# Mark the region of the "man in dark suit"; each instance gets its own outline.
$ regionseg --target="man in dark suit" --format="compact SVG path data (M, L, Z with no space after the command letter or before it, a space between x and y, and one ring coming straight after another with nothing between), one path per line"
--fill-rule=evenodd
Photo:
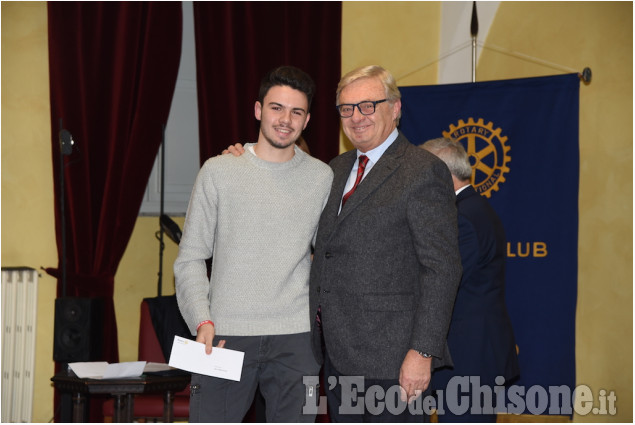
M319 222L310 282L310 312L316 320L313 326L314 352L318 361L325 361L325 380L330 418L335 421L371 421L422 422L421 398L430 381L432 368L450 363L446 340L454 300L461 273L455 203L451 177L445 164L433 155L412 145L397 129L401 108L400 94L392 75L380 66L369 66L352 71L343 77L337 89L337 109L341 117L343 130L356 149L338 156L330 164L335 174L330 195ZM343 382L347 377L363 377L363 384L353 378L353 390Z
M505 273L506 241L504 228L498 216L486 199L480 196L470 184L472 169L468 156L460 142L450 139L441 138L428 141L420 146L436 155L447 164L453 179L458 212L459 242L463 273L456 299L448 337L448 343L454 364L454 368L444 368L435 372L432 378L432 389L445 392L441 398L447 402L443 413L438 412L439 422L496 422L496 414L491 409L495 400L493 388L496 384L500 386L519 375L517 355L512 327L505 303ZM470 380L470 395L484 394L484 404L480 405L470 397L469 410L467 403L454 411L448 408L448 400L466 396L468 376ZM457 384L461 385L459 394Z

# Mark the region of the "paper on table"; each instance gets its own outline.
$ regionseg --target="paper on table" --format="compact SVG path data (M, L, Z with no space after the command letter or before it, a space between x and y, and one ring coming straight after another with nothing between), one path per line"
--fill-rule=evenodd
M205 345L194 341L177 336L175 336L170 357L169 365L187 371L217 377L236 381L240 381L244 356L244 352L214 347L210 355L205 354Z
M141 376L144 370L146 363L145 361L138 361L136 362L128 362L108 364L105 371L103 375L103 379L137 377Z
M110 364L107 362L83 362L69 363L69 366L73 371L80 378L107 379L137 377L142 375L146 362L144 361L139 361L135 362L127 362Z
M102 377L106 369L108 362L78 362L74 363L69 363L69 366L73 371L79 378L93 378L98 379Z
M170 366L166 363L148 362L145 367L144 369L144 373L161 372L173 370L177 369Z

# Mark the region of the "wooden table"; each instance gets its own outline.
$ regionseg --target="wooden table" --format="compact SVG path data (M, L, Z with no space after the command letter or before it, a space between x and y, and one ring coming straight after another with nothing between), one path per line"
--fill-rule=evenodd
M110 394L114 399L114 405L113 422L133 422L134 402L134 395L146 393L164 393L164 413L163 418L164 422L173 422L173 405L174 393L183 390L190 382L191 375L185 372L183 374L163 376L149 374L134 378L102 379L80 378L71 371L63 371L51 378L55 387L61 392L71 393L72 397L72 421L78 423L84 422L86 401L89 394Z

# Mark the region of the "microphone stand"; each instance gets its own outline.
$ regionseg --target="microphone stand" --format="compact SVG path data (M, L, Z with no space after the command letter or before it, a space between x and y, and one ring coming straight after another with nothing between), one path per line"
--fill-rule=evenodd
M66 297L67 283L67 264L66 231L65 208L65 175L64 156L69 155L72 153L73 140L71 135L67 130L63 129L62 122L60 118L59 148L60 154L60 203L62 250L61 269L62 291L62 297Z
M63 129L62 120L60 117L60 130L58 135L59 141L59 162L60 190L60 220L62 245L61 260L61 282L62 284L61 297L65 299L67 291L67 260L65 206L65 171L64 156L72 154L73 137L67 130ZM69 371L70 369L67 362L62 362L61 365L62 370ZM67 406L70 401L62 402L62 406ZM65 410L61 415L65 418L68 414ZM64 399L64 394L61 399ZM57 310L57 301L56 308Z

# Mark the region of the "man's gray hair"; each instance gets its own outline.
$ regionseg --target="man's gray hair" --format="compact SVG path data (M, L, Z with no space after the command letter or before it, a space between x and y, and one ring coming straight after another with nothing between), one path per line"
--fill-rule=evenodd
M385 96L391 106L397 101L401 99L401 95L395 79L389 71L378 65L370 65L357 68L349 72L341 78L336 91L336 104L339 103L340 94L345 87L358 80L364 78L377 78L383 85L385 92ZM398 126L401 116L401 109L394 123Z
M419 146L437 156L446 163L452 175L462 181L470 181L472 176L472 169L468 155L461 143L451 138L435 138L427 141L423 144Z

